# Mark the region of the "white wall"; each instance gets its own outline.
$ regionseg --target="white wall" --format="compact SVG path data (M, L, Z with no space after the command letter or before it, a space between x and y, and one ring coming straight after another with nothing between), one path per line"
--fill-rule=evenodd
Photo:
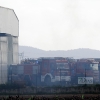
M18 42L18 38L17 37L13 37L13 64L18 64L19 62L19 56L17 55L19 55Z
M0 40L0 84L2 83L6 83L7 81L7 77L8 73L7 69L8 71L8 65L14 64L18 64L18 44L19 28L19 22L17 17L13 10L8 8L0 7L0 33L2 33L11 34L11 35L3 37L1 35Z
M17 17L13 10L11 9L0 7L0 33L6 33L10 34L14 36L19 36L19 22Z
M7 64L8 62L7 57L8 53L7 55L8 51L8 42L7 37L0 37L0 84L8 82L7 81Z
M14 37L10 36L11 37L0 37L0 85L2 83L6 83L7 81L8 70L7 72L8 69L8 65L14 64L18 64L18 60L19 62L18 57L18 37Z

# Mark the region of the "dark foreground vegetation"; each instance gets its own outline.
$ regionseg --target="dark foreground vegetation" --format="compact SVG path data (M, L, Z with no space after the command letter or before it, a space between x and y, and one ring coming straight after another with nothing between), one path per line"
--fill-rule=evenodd
M1 84L0 87L0 95L34 95L32 94L37 95L45 95L43 94L48 95L52 94L50 95L57 94L55 95L62 94L84 94L82 93L87 94L100 94L100 86L99 84L95 85L90 85L76 86L64 87L66 86L58 86L44 87L29 86L25 86L21 84L17 84L13 83L14 84L10 84L6 83L8 84Z
M45 96L38 96L40 95L32 96L22 96L16 95L18 96L14 96L2 97L4 96L0 97L0 100L100 100L100 95L96 95L92 94L88 95L80 94L82 95L77 94L79 95L69 95L65 94L67 95L59 95L59 96L57 95L53 95L49 96L51 95Z
M29 86L27 86L20 84L14 84L16 83L11 84L7 83L8 84L1 84L0 87L0 95L45 95L43 94L48 95L52 95L56 94L54 95L65 94L100 94L100 86L99 84L93 85L89 85L75 86L66 87L64 86L58 86L44 87Z
M100 100L100 86L99 84L95 85L90 85L76 86L72 86L68 87L60 86L44 87L38 87L32 86L28 87L21 84L17 84L13 83L14 84L10 84L6 83L8 84L1 84L0 87L0 100Z

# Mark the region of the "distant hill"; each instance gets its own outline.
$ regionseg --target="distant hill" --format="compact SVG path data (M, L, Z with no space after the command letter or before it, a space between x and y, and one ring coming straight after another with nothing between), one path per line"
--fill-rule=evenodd
M67 50L66 51L64 50L51 51L47 51L35 48L26 46L19 46L19 53L25 52L24 53L23 59L24 58L31 58L46 57L72 57L76 59L81 58L100 58L100 51L99 50L87 49L88 48L81 49Z

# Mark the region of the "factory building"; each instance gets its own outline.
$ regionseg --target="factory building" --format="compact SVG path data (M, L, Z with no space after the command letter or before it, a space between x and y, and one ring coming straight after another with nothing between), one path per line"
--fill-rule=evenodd
M8 8L2 7L0 7L0 84L5 83L8 81L8 66L14 64L18 64L19 59L18 58L18 44L19 28L19 21L14 11L14 10Z

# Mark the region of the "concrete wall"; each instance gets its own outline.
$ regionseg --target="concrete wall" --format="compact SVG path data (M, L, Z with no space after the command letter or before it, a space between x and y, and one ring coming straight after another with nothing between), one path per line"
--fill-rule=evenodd
M18 44L19 28L19 23L18 19L16 15L12 9L0 7L0 84L2 83L6 83L8 80L8 66L14 64L18 64L19 59L17 58L19 58L18 55Z
M0 37L0 83L6 83L7 82L7 78L8 76L7 77L8 73L8 66L12 64L18 64L19 59L18 58L18 37L8 36L2 36L4 37Z

